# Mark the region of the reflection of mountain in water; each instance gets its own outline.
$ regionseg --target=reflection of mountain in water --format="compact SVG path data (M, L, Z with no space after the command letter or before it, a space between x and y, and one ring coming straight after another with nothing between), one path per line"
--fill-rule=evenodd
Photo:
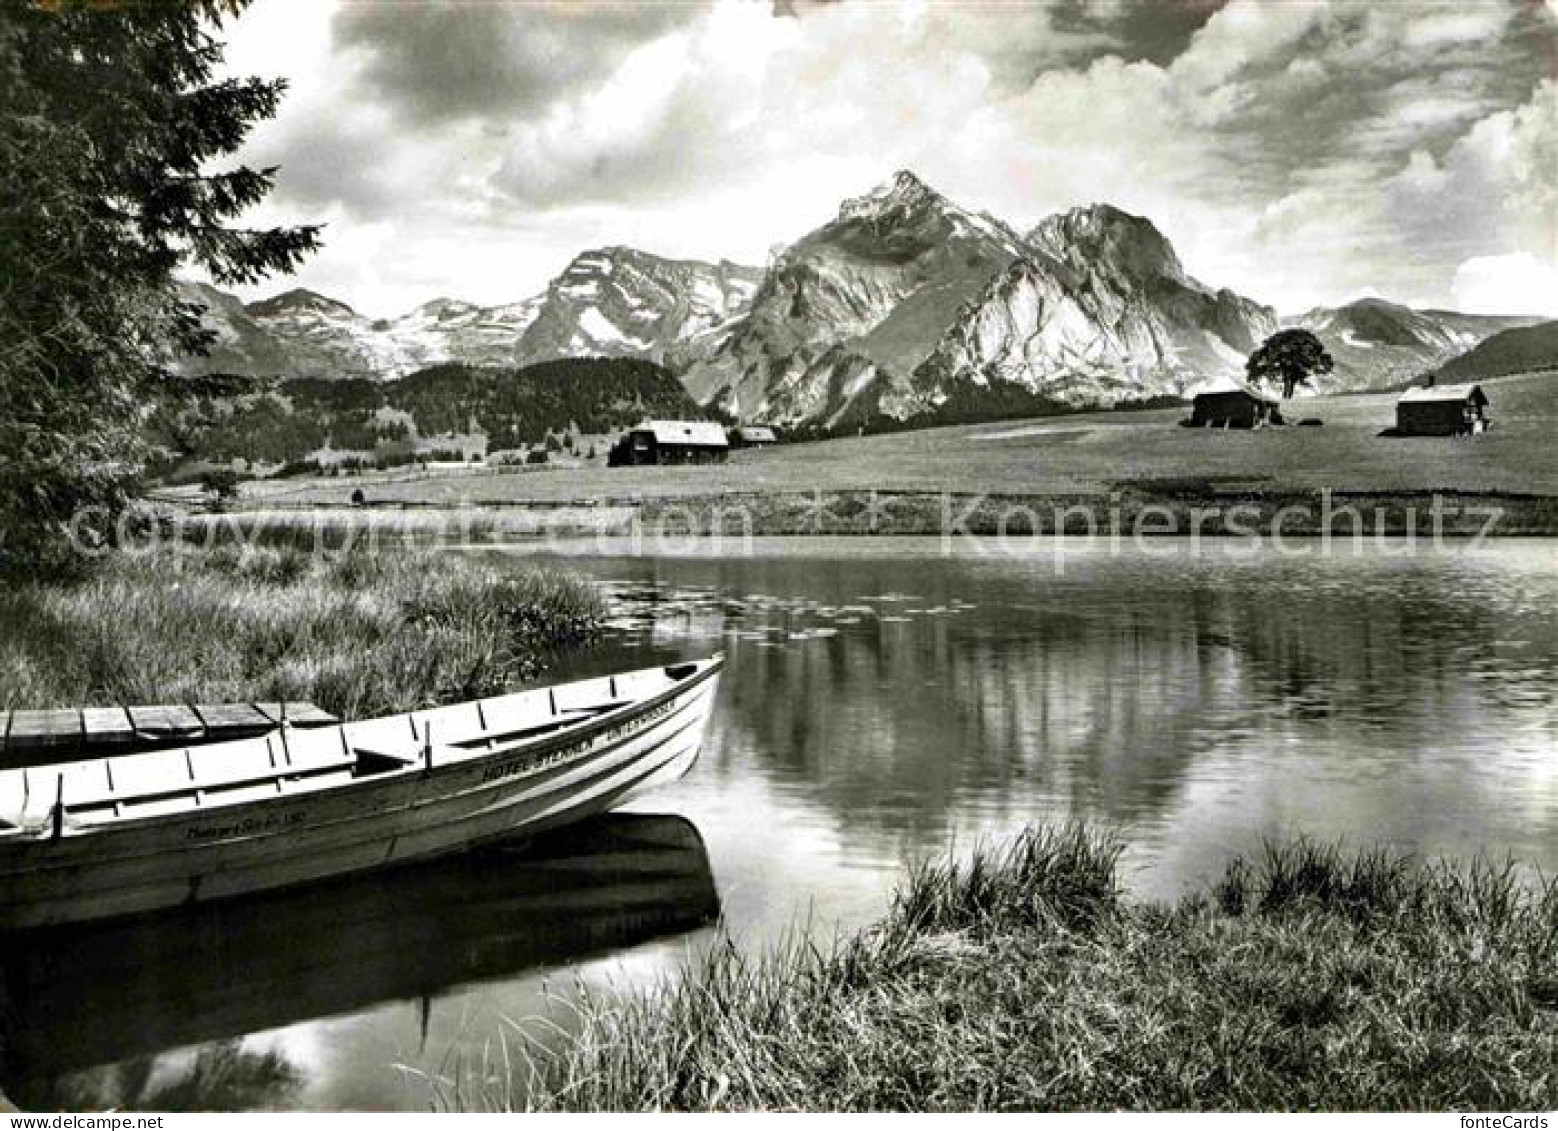
M92 927L34 932L0 940L12 1014L5 1038L7 1091L24 1104L50 1092L56 1075L110 1062L131 1089L147 1059L172 1048L230 1038L396 1000L430 997L462 984L506 977L527 969L703 926L718 916L719 903L707 854L696 828L678 817L615 814L538 838L523 847L496 846L466 855L314 887ZM259 1073L284 1086L289 1075L220 1044L203 1049L209 1079L245 1080Z
M657 648L702 653L722 631L730 660L703 764L722 774L741 774L754 756L773 779L811 786L845 838L880 833L939 836L969 804L1022 818L1036 807L1077 809L1123 823L1162 816L1211 756L1273 764L1296 754L1369 760L1388 748L1442 783L1446 802L1493 734L1514 746L1555 691L1553 655L1558 623L1537 592L1523 595L1449 558L1196 560L1170 557L1090 558L1057 577L1047 561L943 559L784 560L775 558L634 563L641 573L624 591L654 622L645 639Z

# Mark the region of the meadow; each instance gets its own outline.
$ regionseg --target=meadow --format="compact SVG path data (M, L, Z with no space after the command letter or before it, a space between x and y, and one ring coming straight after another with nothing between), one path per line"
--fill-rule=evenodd
M1558 1106L1558 977L1550 945L1558 930L1558 885L1522 885L1513 864L1423 862L1372 850L1353 852L1304 840L1270 845L1259 859L1234 861L1218 883L1171 906L1136 902L1123 894L1117 871L1120 844L1081 826L1032 829L1007 849L914 869L879 925L828 948L801 941L754 959L727 944L714 945L678 982L624 997L586 991L575 1033L560 1043L538 1030L509 1057L512 1071L444 1082L437 1099L451 1108L529 1106L549 1110L1456 1110L1549 1111Z
M512 475L488 471L415 474L388 472L348 478L268 480L244 484L242 507L341 505L360 487L371 502L449 506L610 502L809 492L1005 493L1036 497L1094 495L1198 478L1235 493L1313 493L1323 488L1354 493L1450 492L1558 495L1558 373L1541 373L1487 381L1494 427L1475 439L1383 437L1379 434L1394 423L1395 393L1303 398L1288 406L1288 417L1321 419L1323 426L1242 431L1194 430L1177 427L1189 408L1091 414L959 426L732 452L729 464L710 466L608 468L599 463Z
M1182 428L1185 410L1164 409L997 422L734 451L726 465L610 468L591 463L506 474L498 469L399 471L336 479L259 480L245 485L230 522L264 521L276 527L312 527L326 520L361 533L426 530L450 524L435 514L470 516L474 539L603 533L780 535L801 534L1083 534L1109 527L1171 534L1323 533L1322 492L1330 492L1336 505L1360 508L1368 534L1547 535L1558 533L1558 372L1489 381L1495 427L1476 438L1395 438L1381 434L1394 423L1395 394L1302 398L1289 406L1288 417L1324 423L1249 431ZM1452 513L1441 522L1429 513L1436 495ZM350 512L343 504L360 489L369 505ZM163 497L195 504L194 492ZM1197 526L1196 512L1222 512ZM1329 526L1348 533L1345 517ZM1488 528L1489 507L1499 516Z

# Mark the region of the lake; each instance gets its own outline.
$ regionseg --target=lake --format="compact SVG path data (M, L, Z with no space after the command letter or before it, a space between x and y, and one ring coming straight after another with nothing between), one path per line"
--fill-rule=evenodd
M1165 540L1118 554L1085 543L1039 542L1012 554L966 540L945 553L937 539L773 540L738 555L689 546L680 553L636 556L624 545L555 546L549 559L595 576L612 598L613 627L602 645L567 659L549 680L724 651L729 662L701 762L685 781L596 826L567 831L534 846L154 921L74 932L11 967L20 1013L2 1086L21 1104L346 1108L426 1107L429 1078L497 1071L516 1045L512 1023L542 1012L561 1017L577 982L608 990L666 979L712 938L717 915L739 945L757 951L804 930L825 940L880 916L907 861L1003 839L1028 822L1081 816L1119 830L1131 887L1163 899L1210 882L1232 856L1294 832L1433 855L1508 854L1553 874L1558 852L1558 547L1538 540L1330 555ZM489 552L524 569L533 554L514 548Z

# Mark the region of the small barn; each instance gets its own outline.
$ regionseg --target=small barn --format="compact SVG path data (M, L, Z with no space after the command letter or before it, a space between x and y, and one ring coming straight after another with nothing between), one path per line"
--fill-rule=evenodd
M610 451L607 462L612 466L698 464L725 461L728 455L729 443L725 430L720 424L712 422L649 421L630 430Z
M1397 402L1396 434L1408 436L1448 436L1480 433L1488 427L1488 400L1478 384L1457 384L1420 387L1407 390Z
M772 446L778 443L778 438L773 428L768 426L744 425L732 430L730 436L731 446L740 448Z
M1282 424L1279 399L1269 394L1244 385L1201 393L1193 398L1191 426L1219 428L1252 428L1267 424Z

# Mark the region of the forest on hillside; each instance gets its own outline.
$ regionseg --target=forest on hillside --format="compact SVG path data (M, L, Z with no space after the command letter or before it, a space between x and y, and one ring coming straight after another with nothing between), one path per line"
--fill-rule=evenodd
M704 414L669 370L638 358L584 358L553 361L520 368L475 367L457 364L437 365L389 383L358 379L285 378L241 394L188 396L154 406L149 427L161 455L155 471L195 462L224 463L237 459L268 465L299 464L322 450L371 452L387 442L486 433L488 451L521 450L569 433L600 434L623 429L647 417L699 418Z

